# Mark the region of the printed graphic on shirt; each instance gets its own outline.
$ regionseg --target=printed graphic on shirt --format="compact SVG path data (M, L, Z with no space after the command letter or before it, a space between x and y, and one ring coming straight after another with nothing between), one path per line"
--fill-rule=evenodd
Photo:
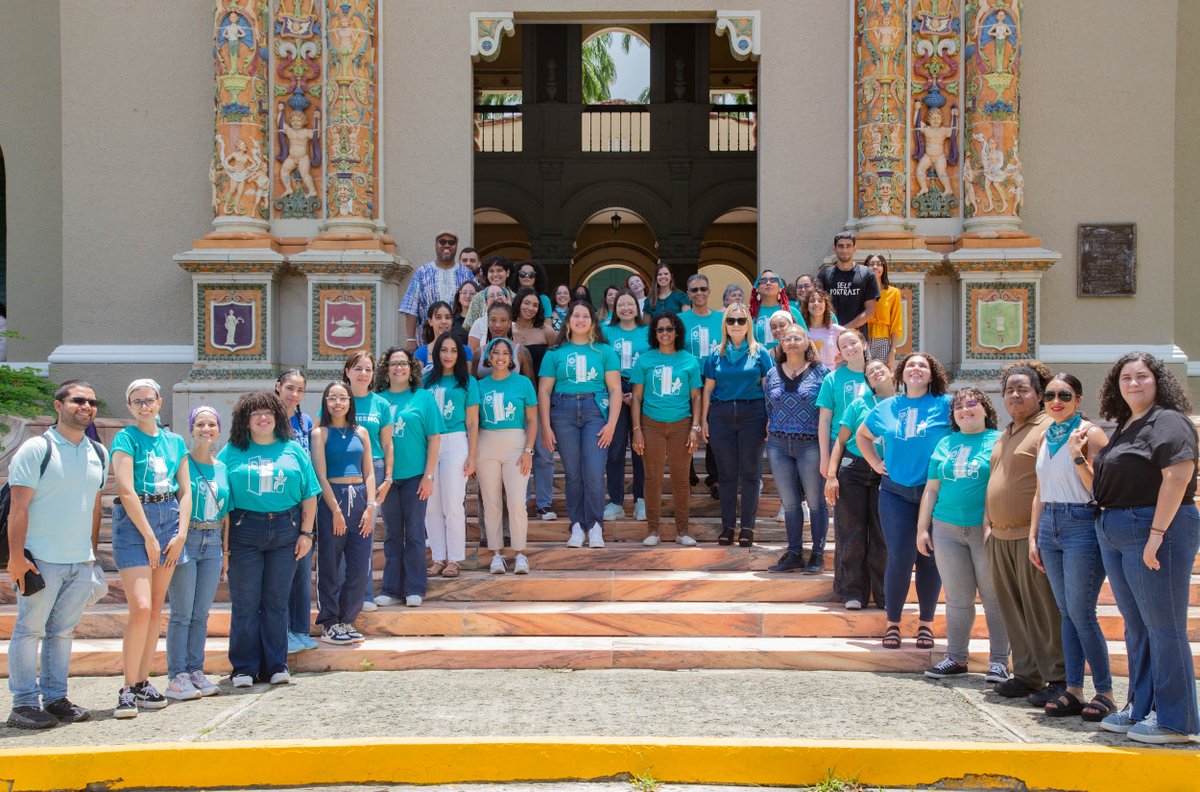
M274 460L254 457L248 461L248 491L258 495L277 494L283 493L286 482L286 476L283 470L275 470Z
M622 371L628 370L636 361L638 356L633 350L633 344L631 340L627 338L619 338L613 344L614 350L618 356Z
M683 389L683 383L681 378L674 376L674 367L670 365L658 365L652 370L651 391L655 396L664 397L678 395Z
M867 389L865 381L860 380L856 381L849 381L843 384L843 403L848 405L865 394Z
M150 451L146 453L144 473L143 490L149 494L163 494L170 491L170 482L167 477L167 464L165 458Z
M454 403L446 398L446 389L442 387L435 387L432 391L440 412L444 419L448 421L452 418L454 411Z
M708 356L716 344L711 340L709 328L700 326L692 328L688 336L689 349L694 350L697 356L702 358Z
M926 420L922 419L920 415L921 411L915 408L906 408L898 411L897 418L896 438L907 439L926 436L928 426Z
M593 367L589 367L586 354L572 352L568 355L566 360L568 373L571 381L578 384L583 384L597 380L600 377L598 371Z
M393 437L404 437L406 428L405 422L400 413L396 413L393 428Z
M206 522L214 521L223 510L225 505L224 499L217 498L217 487L215 483L202 481L196 491L195 497L200 497L202 520Z
M490 391L485 394L483 402L489 413L491 421L498 423L513 419L518 411L515 404L506 400L502 391Z
M953 479L979 479L981 466L979 461L970 459L974 452L971 447L963 445L951 448L950 460L952 461Z

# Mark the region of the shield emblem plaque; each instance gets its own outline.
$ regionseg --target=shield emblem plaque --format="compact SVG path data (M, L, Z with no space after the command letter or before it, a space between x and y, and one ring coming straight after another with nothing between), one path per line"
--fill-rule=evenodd
M363 347L366 341L367 304L361 300L346 299L325 301L322 322L322 340L326 346L342 350L355 350Z
M1024 324L1022 320L1022 306L1019 300L1007 299L1001 295L996 295L993 299L980 301L978 305L978 319L976 337L979 347L1000 351L1020 347L1024 341Z
M210 343L213 347L233 352L255 346L257 339L256 303L239 300L235 298L210 303L209 325Z

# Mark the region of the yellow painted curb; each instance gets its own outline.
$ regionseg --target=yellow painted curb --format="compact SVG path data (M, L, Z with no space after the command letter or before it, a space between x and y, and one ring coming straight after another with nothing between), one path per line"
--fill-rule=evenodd
M916 786L971 777L973 787L1019 779L1028 789L1122 791L1150 786L1158 792L1195 792L1200 774L1200 751L1092 746L880 741L743 740L734 745L711 739L534 738L518 740L460 740L408 739L177 743L0 751L0 789L9 781L12 791L86 788L89 784L104 784L108 789L292 786L368 783L404 783L419 784L603 779L627 773L648 773L663 782L797 786L816 783L830 771L876 786Z

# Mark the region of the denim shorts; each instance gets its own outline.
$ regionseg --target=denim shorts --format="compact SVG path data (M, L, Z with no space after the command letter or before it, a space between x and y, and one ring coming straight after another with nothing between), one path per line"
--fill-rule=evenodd
M144 539L120 501L114 503L112 515L112 545L115 564L120 569L149 566ZM172 498L166 501L141 504L144 514L159 543L161 552L160 563L165 557L167 544L178 532L179 522L178 501ZM188 561L186 547L181 552L177 563L182 564Z

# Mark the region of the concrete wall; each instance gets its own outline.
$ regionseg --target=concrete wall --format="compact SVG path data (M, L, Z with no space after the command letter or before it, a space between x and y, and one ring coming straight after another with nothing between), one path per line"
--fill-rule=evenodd
M0 149L4 154L6 177L8 327L26 336L8 341L8 360L20 362L43 361L62 340L63 326L61 115L59 15L58 2L29 3L23 0L0 0L0 109Z
M1195 232L1200 228L1200 110L1200 61L1193 57L1179 57L1178 53L1189 53L1189 45L1200 37L1200 3L1182 1L1179 5L1175 83L1175 189L1174 194L1175 296L1175 342L1193 359L1200 361L1200 310L1196 309L1200 296L1200 268L1197 264ZM1200 376L1191 378L1193 398L1200 398Z

